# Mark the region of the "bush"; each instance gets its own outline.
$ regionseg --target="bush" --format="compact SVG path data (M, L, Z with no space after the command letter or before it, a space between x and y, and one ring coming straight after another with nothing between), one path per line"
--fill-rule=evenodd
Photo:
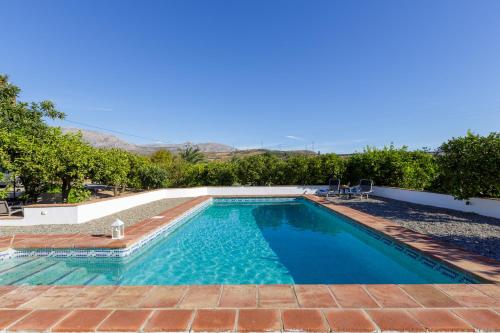
M69 192L67 202L70 203L76 203L83 202L87 200L91 197L91 192L83 187L84 186L73 186Z
M168 183L168 174L166 170L156 165L152 164L147 164L143 166L138 170L138 177L140 181L140 188L147 189L156 189L160 188L167 187Z
M479 136L470 132L464 137L453 138L440 146L437 157L438 166L440 171L440 176L437 182L440 188L443 192L451 194L458 199L467 199L471 197L500 197L500 133L496 132L492 133L487 136Z
M351 156L347 161L346 177L353 185L358 183L360 179L372 179L376 185L398 187L423 190L430 187L437 175L437 168L434 157L428 152L424 151L408 151L407 147L397 148L391 145L382 149L378 149L369 147L365 149L363 153L358 153Z
M192 187L195 186L230 186L236 183L237 181L233 163L229 162L220 162L199 163L186 165L182 182L182 186Z

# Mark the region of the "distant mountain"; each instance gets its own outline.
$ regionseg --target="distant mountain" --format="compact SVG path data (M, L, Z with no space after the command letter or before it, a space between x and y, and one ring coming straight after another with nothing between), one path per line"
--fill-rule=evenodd
M81 132L84 141L95 147L112 148L118 148L145 155L151 154L158 150L165 149L173 152L177 152L188 147L198 147L203 153L226 153L235 151L234 147L219 143L194 143L188 142L176 144L159 144L139 145L127 142L114 135L90 130L75 128L62 128L63 133L74 133Z

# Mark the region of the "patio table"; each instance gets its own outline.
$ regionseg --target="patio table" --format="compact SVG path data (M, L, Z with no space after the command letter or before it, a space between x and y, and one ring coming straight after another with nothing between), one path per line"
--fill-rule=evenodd
M350 186L348 185L341 185L339 189L339 195L342 196L348 196L348 198L351 198Z

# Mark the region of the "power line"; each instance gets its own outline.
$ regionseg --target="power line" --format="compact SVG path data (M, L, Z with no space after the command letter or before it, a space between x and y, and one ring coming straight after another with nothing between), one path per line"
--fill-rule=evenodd
M133 137L157 143L173 143L168 141L151 138L137 135L121 131L115 130L110 129L98 126L84 123L76 121L65 119L61 119L62 121L82 126L94 128L101 130L118 134L126 136Z

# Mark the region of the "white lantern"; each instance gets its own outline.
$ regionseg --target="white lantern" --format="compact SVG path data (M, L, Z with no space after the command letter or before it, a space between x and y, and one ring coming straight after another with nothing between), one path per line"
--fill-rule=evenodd
M124 236L124 222L119 219L116 219L115 222L113 222L111 226L112 228L112 239L122 239Z

